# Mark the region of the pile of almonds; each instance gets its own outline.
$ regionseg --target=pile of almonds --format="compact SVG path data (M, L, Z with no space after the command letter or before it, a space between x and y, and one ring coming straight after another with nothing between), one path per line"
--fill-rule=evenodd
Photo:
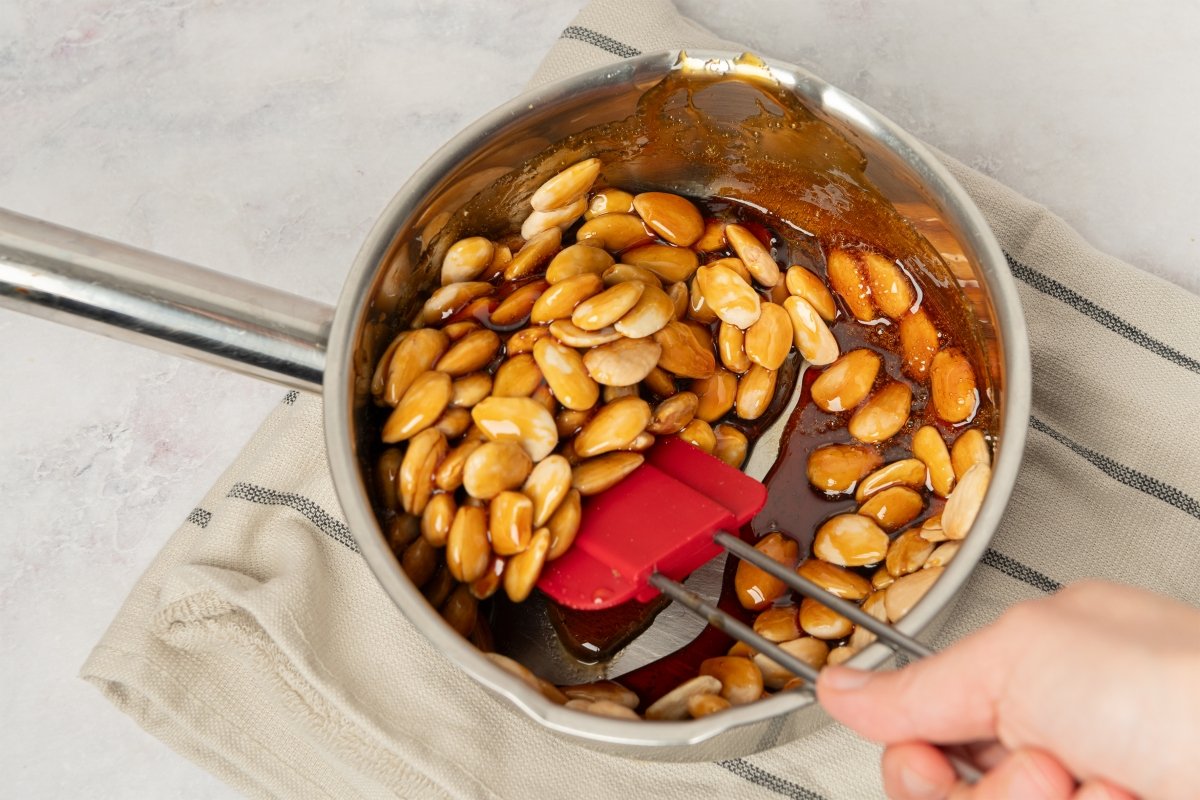
M969 422L980 403L973 368L960 349L947 347L900 264L874 252L840 249L827 253L827 282L801 265L782 269L751 227L707 217L688 199L668 193L594 189L602 164L591 158L562 170L536 190L519 236L497 241L475 236L455 242L442 258L440 287L382 355L371 386L377 404L391 408L383 428L377 492L401 566L450 624L486 651L493 647L479 604L501 588L514 603L528 597L546 562L567 553L580 526L583 497L606 490L634 470L658 436L677 436L739 468L750 447L744 424L764 415L775 395L778 372L794 348L808 364L826 368L811 387L813 403L830 414L850 413L845 427L856 442L814 449L807 464L810 483L828 496L853 495L860 507L825 521L816 532L812 557L800 563L797 542L777 532L760 539L758 549L881 619L899 620L937 577L975 518L990 476L990 448L982 431L970 428L956 438L952 454L936 427L925 426L912 437L912 456L885 465L877 449L908 424L913 397L907 384L884 376L881 356L865 348L842 354L830 326L836 319L897 324L904 372L914 381L927 382L938 418L952 425ZM739 564L736 583L742 605L757 612L755 630L811 664L844 660L874 638L817 603L792 604L782 584L750 565ZM794 685L794 676L739 643L727 655L701 663L699 674L644 709L646 719L696 718ZM555 688L510 659L492 653L494 660L557 702L597 714L638 718L639 697L614 682ZM941 514L888 539L923 513L928 491L947 502ZM879 565L870 578L854 570Z

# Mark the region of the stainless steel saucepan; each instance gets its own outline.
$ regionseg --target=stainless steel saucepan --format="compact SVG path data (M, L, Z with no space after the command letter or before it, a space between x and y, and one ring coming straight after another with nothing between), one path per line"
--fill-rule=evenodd
M690 722L638 722L596 717L557 706L496 666L450 628L402 572L373 513L366 464L375 450L377 430L369 419L369 384L375 363L395 328L417 310L421 292L436 281L435 260L423 256L422 249L484 187L582 129L627 118L646 89L678 69L702 74L745 73L748 79L771 79L861 148L890 201L936 248L967 299L979 325L998 414L999 443L990 490L969 537L943 577L898 626L909 635L934 628L951 612L954 598L982 556L1010 498L1023 448L1029 411L1030 367L1025 327L1013 281L995 237L966 193L924 147L869 107L798 68L785 63L738 60L732 52L671 52L645 55L588 72L515 98L461 132L419 169L383 211L351 267L339 304L333 308L178 261L0 210L0 305L194 358L324 396L326 438L333 481L350 528L379 583L413 624L455 663L498 696L561 735L606 752L652 760L685 761L716 760L749 754L792 740L824 724L825 718L805 693L789 692ZM854 666L876 669L891 653L877 643L854 657ZM654 175L652 164L639 175L643 184L672 188L678 176ZM523 203L536 183L524 183L512 195Z

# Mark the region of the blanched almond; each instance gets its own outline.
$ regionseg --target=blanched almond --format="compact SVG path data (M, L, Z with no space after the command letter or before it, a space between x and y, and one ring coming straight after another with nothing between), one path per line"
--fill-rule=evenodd
M924 381L929 374L930 365L939 348L939 337L936 329L924 310L920 309L914 313L903 316L899 324L899 332L904 362L904 372L916 380Z
M590 683L559 687L565 696L572 699L585 699L593 702L602 701L612 702L634 710L641 703L636 693L620 684L610 680L603 680Z
M584 216L589 220L594 217L612 213L630 213L634 212L633 195L628 192L612 187L608 187L597 191L593 193Z
M888 587L885 597L885 606L889 620L894 623L902 619L924 596L941 575L945 568L935 567L927 570L923 569L896 579L894 583Z
M563 406L576 410L585 410L595 405L599 398L599 385L589 376L584 360L577 351L560 343L553 338L544 338L535 343L533 355L539 369L554 395Z
M613 213L595 217L585 222L576 232L576 239L581 244L616 253L653 241L653 235L646 227L640 218L633 214L623 213Z
M435 470L447 452L448 446L445 436L437 430L429 429L415 436L409 443L402 460L397 480L398 495L403 509L410 514L421 515L433 491Z
M798 608L794 606L778 606L765 609L756 616L753 623L753 630L765 639L776 643L789 641L797 638L802 634L798 616Z
M510 356L531 352L537 340L551 334L549 329L539 325L522 328L512 334L505 343L505 353Z
M758 295L750 285L730 269L722 266L704 266L696 271L696 281L706 303L721 320L745 330L759 320L761 312L761 303Z
M483 576L491 561L491 551L487 536L487 516L483 509L466 505L457 510L446 544L446 564L454 578L461 582L472 582Z
M543 211L534 210L524 221L521 227L521 236L527 240L551 228L557 228L562 230L568 227L582 216L587 206L586 198L581 196L574 201L554 209Z
M546 527L550 532L550 548L547 555L547 560L553 560L566 553L572 544L579 529L582 514L581 503L581 494L577 489L572 488L546 523Z
M445 286L450 284L471 281L481 274L491 263L495 252L495 244L484 237L470 237L454 243L447 251L441 267L441 285Z
M551 455L539 462L533 469L522 487L523 492L532 501L532 527L543 527L558 508L571 490L572 471L570 465L562 455Z
M468 409L489 395L492 389L492 378L485 372L477 372L468 374L456 379L452 383L450 405L454 407Z
M815 404L824 411L835 413L854 409L868 396L882 364L881 358L872 351L865 349L855 349L841 356L815 379L811 387L811 395Z
M560 208L585 195L592 186L599 174L602 165L598 158L589 158L567 167L543 183L530 198L530 204L535 210L544 211Z
M897 262L877 253L865 253L865 261L872 298L881 311L887 316L895 320L899 319L913 307L916 298L912 283Z
M689 284L688 303L684 318L706 325L717 320L717 315L705 299L697 278L694 275Z
M447 407L442 414L434 423L432 427L440 431L450 440L456 439L465 433L473 424L469 410L464 408Z
M710 261L706 266L720 266L729 268L745 281L748 284L752 284L753 278L743 261L739 258L735 257L728 257Z
M646 709L646 720L681 720L687 717L688 701L693 697L705 694L711 695L720 693L722 685L719 679L710 675L700 675L685 682L661 697Z
M770 288L779 283L782 277L780 270L769 250L745 227L735 224L730 224L725 227L725 236L732 247L756 281L763 286Z
M503 362L496 371L492 385L492 394L498 397L529 397L542 382L543 377L532 354L524 353L512 357Z
M843 300L853 316L860 321L871 321L877 318L878 314L866 279L862 253L856 251L834 250L829 255L827 261L827 273L830 285Z
M948 450L939 432L933 426L923 426L914 435L912 441L913 454L927 467L929 484L934 492L941 497L948 497L954 485L955 478Z
M692 420L678 433L678 437L709 454L715 452L716 442L715 431L708 423L697 418Z
M804 598L801 602L799 614L799 623L804 632L816 638L827 640L836 640L849 636L854 627L850 620L840 615L818 602L810 598Z
M441 328L451 342L456 341L462 338L466 335L482 327L476 320L463 320L458 322L448 324Z
M924 463L914 457L893 462L873 472L860 482L854 497L860 504L877 492L892 486L901 485L918 491L925 488L927 471Z
M652 434L663 435L668 435L676 433L683 429L695 416L699 403L698 397L692 392L686 391L676 394L660 402L655 409L647 428Z
M433 368L449 346L449 340L444 332L434 329L418 329L410 333L397 347L389 364L383 395L384 402L393 407L398 404L414 380L424 372Z
M827 665L838 665L844 663L857 654L858 651L848 645L842 645L831 650L826 661Z
M513 257L504 270L504 278L510 282L533 276L542 270L561 247L562 231L556 227L552 227L530 238Z
M836 305L833 297L823 281L811 271L801 266L796 265L788 269L785 280L787 289L790 294L806 299L827 323L835 320L837 313Z
M624 448L640 433L645 430L651 418L651 410L648 403L637 396L628 396L609 403L601 408L574 438L575 453L585 458Z
M669 283L688 280L696 271L699 264L698 256L690 249L659 244L645 244L625 251L620 257L623 262L646 268L655 274L663 281Z
M445 546L454 517L457 511L457 506L452 493L438 493L431 496L422 513L420 526L421 534L433 547L441 547Z
M476 425L491 442L510 442L518 444L533 461L540 461L551 453L558 444L558 435L553 415L541 404L530 398L504 398L492 396L482 401L472 408L472 417ZM528 467L520 480L528 473ZM481 496L471 492L476 498Z
M699 211L691 202L677 195L661 192L645 192L634 197L634 207L645 223L662 238L675 245L686 247L695 243L704 231L704 221Z
M848 424L848 431L857 440L869 443L879 443L891 438L905 425L909 418L912 402L912 393L908 386L899 382L894 382L884 386L853 414Z
M641 718L635 711L619 704L608 701L593 701L583 710L592 715L631 720L640 720Z
M463 469L463 486L472 497L482 500L489 500L502 492L521 486L531 470L532 463L526 451L512 441L489 441L477 448L467 457Z
M754 662L746 658L726 656L721 656L704 660L700 666L700 674L714 677L721 682L720 695L734 705L744 705L759 699L763 690L763 678L761 670Z
M725 710L733 706L730 702L716 694L701 693L689 697L687 701L687 708L689 716L694 719L699 719L717 712Z
M738 388L738 378L733 373L718 367L710 377L693 380L689 388L698 398L699 402L694 416L707 422L714 422L726 414L734 405Z
M744 350L750 361L770 370L778 370L783 364L792 346L793 334L789 316L783 307L774 303L766 302L761 304L761 316L746 331L744 342Z
M960 539L959 541L949 541L936 545L936 547L925 562L922 568L927 569L938 567L943 567L949 564L960 548L962 543Z
M738 381L736 397L736 413L743 420L753 420L758 418L767 410L775 394L777 371L767 369L755 363Z
M744 608L751 610L761 610L771 605L788 591L786 584L747 561L738 561L735 574L735 589L739 601ZM794 567L799 551L798 543L781 532L772 532L755 543L755 549L775 561L790 569Z
M583 330L593 331L601 329L613 324L634 307L646 288L645 284L638 282L627 282L616 284L600 293L581 302L572 313L571 322Z
M673 320L652 336L662 349L658 363L659 367L679 377L702 378L712 375L716 367L716 360L711 350L705 350L699 343L686 324Z
M906 575L921 568L934 550L935 545L920 537L920 529L913 529L904 532L895 538L889 545L885 565L889 573L895 577Z
M568 319L560 319L551 323L549 329L552 336L558 341L570 347L595 347L621 339L622 335L613 328L607 327L593 331L587 331L577 326Z
M462 636L468 636L477 622L478 606L477 600L470 593L469 588L465 585L460 585L453 590L439 610L444 620Z
M782 650L819 670L826 663L830 647L825 641L809 636L804 636L778 645ZM800 679L764 654L758 654L753 657L754 662L761 670L765 687L773 689L785 689L791 681Z
M831 363L837 359L839 354L838 344L826 324L817 313L813 306L801 297L791 296L785 300L783 305L792 324L795 345L805 360L814 365L821 366Z
M555 415L555 423L561 441L574 436L591 417L594 413L594 408L583 410L576 410L565 408Z
M561 250L550 262L546 272L546 280L553 284L557 284L568 278L582 274L594 274L598 276L614 264L614 258L603 249L582 244L575 244Z
M371 386L371 394L378 404L382 401L388 373L394 353L404 339L410 335L413 331L405 330L396 335L381 356L372 375Z
M431 579L437 568L439 560L438 550L431 545L423 538L419 537L406 547L401 556L401 568L412 582L419 587Z
M615 452L582 461L573 471L572 485L583 497L597 494L616 484L644 462L644 456L638 453L624 452Z
M531 310L530 322L537 324L549 323L557 319L569 318L576 307L582 302L603 290L604 285L600 276L592 273L582 273L562 280L549 286L537 299Z
M704 222L704 227L701 237L693 244L693 248L700 252L705 253L720 250L726 246L725 223L715 218L706 218Z
M655 366L646 376L643 380L643 384L651 393L660 398L672 397L678 391L674 376Z
M979 399L973 369L965 356L958 348L949 348L936 354L930 367L931 383L931 394L935 409L939 417L947 422L956 423L966 420L974 414L978 406Z
M400 467L404 453L400 448L389 447L382 452L377 461L375 475L376 487L380 503L384 508L395 511L398 507L397 483Z
M644 267L626 263L617 263L604 271L602 277L605 287L610 287L615 284L634 280L661 288L663 282L656 274Z
M942 525L941 514L937 514L926 519L922 524L920 530L921 537L928 541L936 543L947 541L948 538Z
M394 443L406 440L434 424L449 404L452 391L452 383L449 375L436 370L428 370L415 379L385 423L382 432L382 440L386 443Z
M715 444L712 454L730 466L739 470L745 461L749 446L749 442L745 433L729 424L721 424L714 427Z
M942 525L947 537L952 540L961 540L967 535L982 505L991 477L991 468L988 464L979 463L971 467L964 475L962 479L950 494L942 513Z
M726 369L739 374L746 372L753 363L747 354L744 347L745 333L736 326L721 321L718 331L718 351L722 363ZM785 330L787 347L791 348L791 330L789 321L789 327Z
M540 528L533 535L527 548L508 560L504 573L504 583L505 591L510 600L517 603L523 602L529 595L541 574L549 550L550 534L546 528Z
M881 622L888 622L888 615L886 609L886 589L881 589L872 593L862 604L862 610ZM862 649L874 642L877 638L876 634L861 626L856 626L848 642L849 646L858 650ZM883 574L888 575L887 571L881 568ZM889 583L894 582L889 576Z
M919 493L905 486L893 486L873 494L858 510L859 514L873 519L880 527L889 532L897 530L918 517L924 509L924 501Z
M631 387L643 380L660 361L662 354L662 347L653 339L649 337L636 339L624 338L593 348L585 353L582 360L591 379L607 387Z
M670 284L666 287L666 291L673 304L673 319L678 320L683 319L688 310L689 304L689 291L686 282L675 282Z
M876 590L877 594L881 590L885 589L893 583L895 579L888 572L885 566L881 566L872 573L871 580L872 587Z
M674 309L672 301L660 287L648 284L635 305L612 325L616 331L632 339L648 337L660 330L673 319Z
M602 393L603 402L606 404L625 397L638 396L638 387L633 385L629 386L607 386L603 386Z
M889 542L886 533L872 520L856 514L839 514L821 525L814 538L813 552L818 558L840 566L855 567L876 564L885 558Z
M489 504L488 534L492 548L498 556L511 556L521 552L529 546L533 528L533 504L529 497L518 491L505 490L496 495Z
M450 376L457 377L482 369L490 363L499 350L501 343L499 336L493 330L481 329L468 334L450 347L437 363L436 368Z
M951 449L951 460L955 476L960 480L969 469L976 464L982 463L990 466L991 462L990 449L982 432L978 429L972 428L960 433Z
M808 559L797 568L796 573L839 598L855 601L865 598L871 591L870 582L861 576L843 568L819 559Z
M437 467L433 477L438 488L445 492L453 492L462 485L462 475L466 460L474 450L483 444L481 440L467 438L449 452Z
M853 491L857 483L879 466L882 462L881 456L873 449L857 445L833 444L817 448L810 453L807 464L807 477L813 487L828 494L839 494Z

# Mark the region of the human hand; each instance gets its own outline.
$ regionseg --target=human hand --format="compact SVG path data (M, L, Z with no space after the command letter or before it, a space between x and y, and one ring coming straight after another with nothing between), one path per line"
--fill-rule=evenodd
M1053 596L1013 606L993 624L933 656L894 672L863 672L842 667L825 668L817 684L817 697L831 716L866 737L886 744L882 767L887 795L900 800L932 800L936 798L1013 798L1024 800L1127 798L1194 798L1200 795L1200 611L1179 602L1126 586L1097 582L1073 584ZM999 744L977 753L976 761L986 774L974 787L959 784L945 754L934 746L989 741Z

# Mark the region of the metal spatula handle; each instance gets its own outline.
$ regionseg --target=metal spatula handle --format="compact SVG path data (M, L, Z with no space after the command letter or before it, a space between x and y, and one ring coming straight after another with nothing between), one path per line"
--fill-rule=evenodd
M750 563L779 580L796 592L822 604L875 634L894 650L904 652L914 659L924 658L935 653L929 647L865 612L861 608L830 593L747 544L737 537L725 532L718 532L713 541L731 554ZM650 584L694 614L720 630L752 647L806 682L802 690L814 691L819 671L760 635L749 626L731 616L677 582L655 572L649 579ZM952 753L945 753L961 780L974 785L981 777L978 768Z

